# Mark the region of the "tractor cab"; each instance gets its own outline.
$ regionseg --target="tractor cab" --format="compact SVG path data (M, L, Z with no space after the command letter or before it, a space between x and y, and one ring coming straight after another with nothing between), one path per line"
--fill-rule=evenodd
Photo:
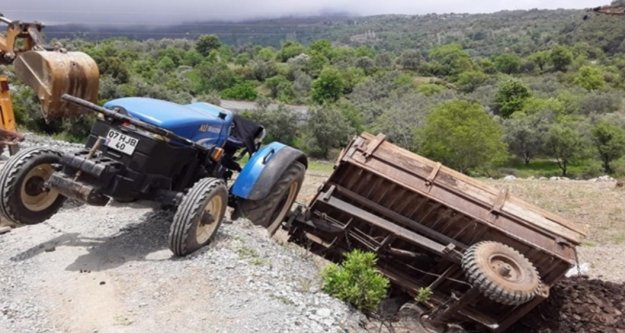
M216 147L223 147L228 139L233 123L233 115L231 111L222 108L208 103L195 103L183 105L157 99L138 97L130 97L112 100L105 104L104 108L114 109L146 123L166 129L180 136L193 141L207 148Z

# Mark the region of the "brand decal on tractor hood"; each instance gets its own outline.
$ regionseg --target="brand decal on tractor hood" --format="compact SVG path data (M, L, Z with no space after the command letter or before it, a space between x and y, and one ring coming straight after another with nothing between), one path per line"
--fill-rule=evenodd
M212 125L210 124L202 124L199 128L199 132L207 132L219 134L221 131L221 127Z

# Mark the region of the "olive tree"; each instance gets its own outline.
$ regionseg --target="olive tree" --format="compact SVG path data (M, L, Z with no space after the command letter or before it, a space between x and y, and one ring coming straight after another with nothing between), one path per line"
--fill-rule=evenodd
M338 108L325 105L327 106L319 106L311 108L308 112L308 120L304 139L303 148L310 154L327 159L330 149L340 147L345 144L354 133L350 125L348 120Z
M522 113L515 113L511 118L504 121L505 135L505 142L507 143L509 152L515 155L522 160L527 165L530 163L531 159L540 153L543 146L546 134L549 129L549 123L552 121L553 113L547 111L528 114Z
M462 172L466 172L481 167L488 167L502 160L506 154L506 147L502 140L503 136L501 125L491 118L482 106L478 103L464 100L453 100L439 105L427 116L425 126L419 131L420 151L423 155L439 161Z
M197 40L195 48L201 55L206 57L212 51L217 49L221 46L221 42L219 38L215 35L201 35Z
M331 67L327 67L322 70L320 75L312 84L312 98L316 103L321 104L328 102L333 102L337 100L342 96L345 83L339 71Z
M605 86L605 81L603 71L599 67L586 65L580 68L579 71L574 80L576 84L589 91L599 90Z
M566 71L568 66L573 62L573 56L571 51L567 47L559 45L555 45L552 49L549 55L549 58L553 66L556 71L562 71L562 72Z
M587 147L587 143L584 139L584 136L580 134L579 128L575 122L568 120L563 120L553 125L547 133L545 147L548 154L555 159L557 166L560 168L562 176L567 176L570 163L576 159L581 158Z
M517 111L521 110L524 106L525 102L532 96L529 90L521 81L511 79L500 85L495 96L494 105L496 111L504 117L508 117Z
M622 127L606 121L601 121L596 123L591 130L592 140L602 162L603 168L606 173L612 173L613 170L610 164L613 161L625 155L625 131Z

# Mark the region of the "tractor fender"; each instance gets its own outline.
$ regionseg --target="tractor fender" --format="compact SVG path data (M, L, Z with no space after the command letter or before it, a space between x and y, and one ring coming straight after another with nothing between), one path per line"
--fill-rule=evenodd
M272 142L254 153L240 173L230 190L231 194L237 197L249 200L259 200L266 197L275 183L278 182L285 170L294 162L300 162L307 168L307 159L305 155L302 151L278 142Z

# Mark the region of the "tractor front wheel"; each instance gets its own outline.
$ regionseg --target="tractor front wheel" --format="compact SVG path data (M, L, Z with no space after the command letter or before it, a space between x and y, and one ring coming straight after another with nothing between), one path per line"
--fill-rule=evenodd
M46 187L45 183L55 171L52 165L60 162L61 158L60 153L53 150L41 148L32 148L23 150L12 156L0 171L0 214L7 219L16 224L35 224L45 221L58 211L66 198L57 192Z
M241 200L238 205L238 210L237 215L247 218L255 224L268 228L269 234L273 235L280 225L280 224L288 213L296 198L302 185L305 173L305 169L304 165L298 162L293 162L283 173L279 179L272 187L269 193L265 198L258 200Z
M204 178L195 183L180 203L174 216L173 222L170 228L169 241L169 247L176 256L184 256L191 253L210 242L214 237L223 219L227 204L228 196L228 192L225 184L222 180L214 178Z

